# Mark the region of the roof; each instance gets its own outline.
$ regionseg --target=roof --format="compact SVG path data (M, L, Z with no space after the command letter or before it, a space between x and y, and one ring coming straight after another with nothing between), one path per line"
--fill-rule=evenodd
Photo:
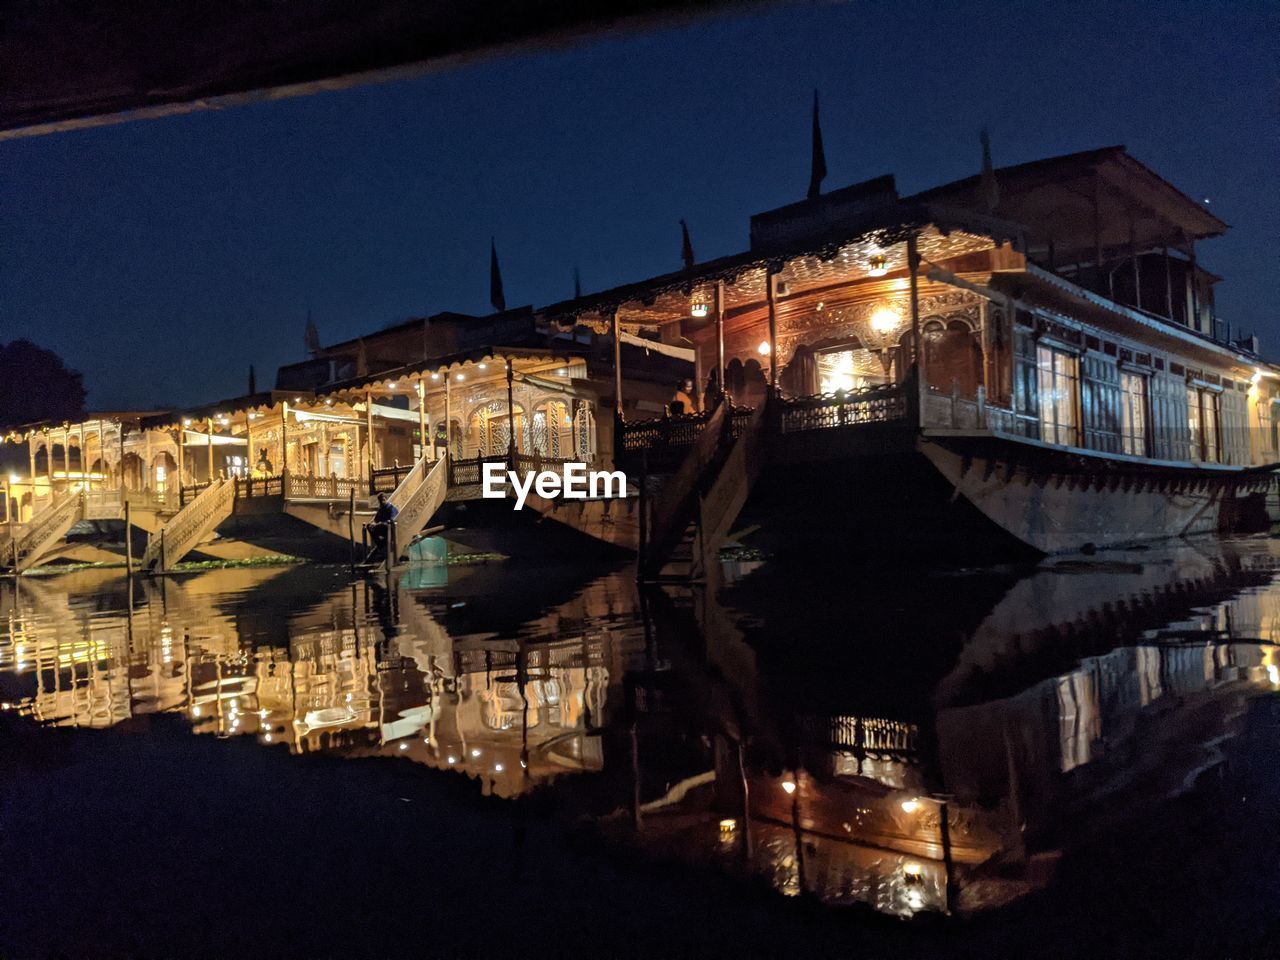
M1229 225L1135 158L1120 144L995 169L999 195L996 213L1027 227L1031 236L1045 244L1053 242L1059 262L1070 262L1082 254L1092 261L1095 244L1100 240L1104 251L1129 251L1131 241L1141 250L1222 235ZM981 173L917 193L910 200L918 202L945 202L983 209ZM1095 188L1099 221L1095 227Z

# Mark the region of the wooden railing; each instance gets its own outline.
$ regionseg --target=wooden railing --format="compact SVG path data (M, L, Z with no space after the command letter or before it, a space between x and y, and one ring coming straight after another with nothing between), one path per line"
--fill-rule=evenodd
M618 445L619 450L625 452L650 451L667 448L688 448L694 444L713 415L712 411L693 414L686 414L623 422ZM754 408L730 405L731 436L735 437L739 435L744 424L750 419Z
M507 456L478 456L470 458L454 460L450 458L448 462L448 477L450 486L456 486L479 485L483 479L483 464L489 462L507 464Z
M236 498L245 499L260 497L267 497L282 496L284 491L284 477L279 475L260 477L236 477Z
M372 495L381 492L390 493L397 489L406 476L415 469L415 465L401 465L397 463L391 467L385 468L376 468L371 471L368 493Z
M198 496L199 494L210 486L210 481L200 481L182 485L179 492L179 508L184 507Z
M321 499L347 501L354 494L358 499L367 496L365 484L360 478L326 477L290 474L286 474L285 495L287 499Z
M794 433L902 420L908 417L907 393L903 385L896 384L857 391L841 391L813 396L779 399L778 429L782 433Z

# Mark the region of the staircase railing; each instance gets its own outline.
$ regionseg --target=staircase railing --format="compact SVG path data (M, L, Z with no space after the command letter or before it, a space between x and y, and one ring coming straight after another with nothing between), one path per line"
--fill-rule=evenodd
M435 461L420 460L389 496L388 501L397 508L398 514L395 522L396 548L401 556L405 555L410 542L426 525L444 502L448 489L449 466L447 455Z
M230 480L220 479L210 484L173 516L157 535L153 536L142 559L142 570L147 571L164 571L177 562L219 523L232 513L235 496L235 482Z
M9 556L5 558L17 573L28 569L53 543L62 538L74 523L83 516L84 504L82 492L74 492L43 509L27 523L26 529L9 544Z
M681 538L689 522L691 506L697 496L699 486L707 470L719 453L726 431L728 404L721 403L711 414L675 473L667 482L647 510L645 552L648 559L668 557Z

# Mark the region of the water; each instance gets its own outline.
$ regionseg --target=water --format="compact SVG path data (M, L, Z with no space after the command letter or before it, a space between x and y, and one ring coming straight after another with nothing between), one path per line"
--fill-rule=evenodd
M1178 925L1193 923L1204 949L1255 949L1274 935L1276 692L1280 687L1280 543L1264 539L1117 553L1036 567L924 573L774 570L768 563L726 563L721 587L638 591L632 571L504 565L413 569L389 582L323 566L223 570L131 584L116 571L94 570L0 583L0 734L20 734L23 762L0 768L12 789L0 812L0 860L49 874L42 893L16 883L0 933L0 952L171 949L182 933L138 918L122 943L57 927L72 897L103 897L112 882L96 874L69 880L42 857L51 844L69 858L83 855L65 835L67 822L164 821L154 844L206 844L210 820L194 810L132 811L131 791L211 790L214 804L237 800L265 830L320 815L330 842L350 844L385 867L397 844L432 843L432 857L458 864L460 882L508 904L572 887L605 868L579 890L579 903L671 899L665 917L703 905L732 931L749 922L838 942L851 922L878 933L883 950L1029 944L1060 924L1066 955L1105 890L1164 903L1092 932L1101 944L1189 945ZM417 810L391 815L406 840L390 840L364 817L282 811L273 792L387 790ZM703 935L705 953L729 943L706 922L697 935L675 925L636 935L670 947ZM609 922L589 938L607 954L642 941ZM277 857L304 862L305 839L277 844ZM414 870L379 880L406 892L420 882ZM445 932L417 952L462 950ZM150 758L135 783L124 771L141 755ZM498 895L483 880L490 869L506 878ZM226 783L201 788L213 763ZM126 857L104 841L96 857ZM822 916L794 915L789 899ZM1250 831L1247 854L1231 845Z

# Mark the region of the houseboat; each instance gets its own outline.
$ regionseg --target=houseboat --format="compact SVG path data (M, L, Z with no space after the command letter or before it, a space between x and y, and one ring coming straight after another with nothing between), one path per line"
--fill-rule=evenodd
M1273 415L1280 372L1259 355L1256 338L1237 336L1214 312L1214 277L1198 261L1196 244L1227 230L1220 219L1117 146L998 169L905 197L889 175L753 216L749 251L546 308L542 316L563 325L695 344L710 396L725 398L692 415L635 421L619 415L618 457L629 469L659 476L648 512L648 567L656 572L687 543L704 556L730 536L774 553L820 550L839 556L1046 554L1265 527L1278 445Z

